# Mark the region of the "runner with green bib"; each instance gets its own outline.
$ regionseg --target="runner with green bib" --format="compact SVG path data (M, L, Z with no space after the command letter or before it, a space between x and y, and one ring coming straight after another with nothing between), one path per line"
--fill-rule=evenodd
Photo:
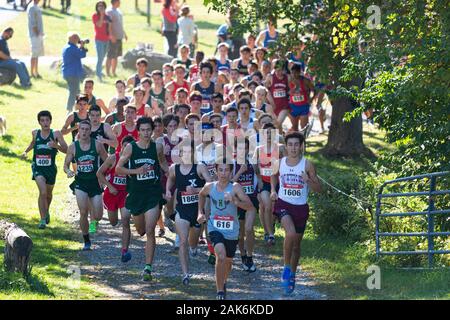
M76 196L80 214L80 226L84 240L84 251L91 249L91 242L89 236L89 227L88 214L90 209L94 220L90 223L98 224L103 215L102 190L96 175L99 165L99 159L105 161L107 157L106 151L103 145L90 137L91 131L91 125L89 121L83 121L79 123L79 139L70 145L66 157L64 165L64 171L69 178L75 177L75 181L69 186ZM70 170L69 166L73 159L78 167L76 173Z
M129 176L127 184L127 189L128 195L125 203L125 207L133 216L137 232L142 236L147 234L147 241L145 250L146 258L146 263L143 273L143 280L148 281L152 280L152 264L156 245L155 232L155 228L160 215L162 206L165 202L162 196L163 190L162 190L160 173L162 168L164 174L168 174L168 167L164 155L162 145L154 143L151 139L154 126L152 119L144 116L138 120L136 125L139 136L139 141L128 144L123 151L116 168L116 174L124 176Z
M45 110L38 113L37 118L41 128L32 131L32 140L26 150L22 154L22 158L26 158L28 152L33 150L32 171L32 178L37 184L39 192L38 204L40 215L39 229L44 229L50 222L49 208L52 200L52 194L56 179L57 171L56 162L56 155L58 151L65 153L67 152L67 145L60 131L55 131L50 128L52 120L52 116L49 111Z

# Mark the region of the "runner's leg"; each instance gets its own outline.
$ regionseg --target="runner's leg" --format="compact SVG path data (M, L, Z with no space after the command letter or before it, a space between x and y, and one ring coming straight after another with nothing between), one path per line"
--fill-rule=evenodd
M219 243L214 246L215 251L216 261L215 267L216 279L216 284L217 292L222 291L224 291L225 276L226 270L226 261L225 263L226 257L226 251L225 247L223 243Z
M254 246L255 240L254 225L256 214L255 210L251 210L246 212L245 227L245 243L247 254L247 256L252 257Z
M91 198L89 198L89 200L91 207L91 217L92 217L96 220L94 221L100 222L103 216L103 204L102 195L100 194L101 195L97 195Z
M298 235L296 232L293 220L292 219L289 215L284 215L281 220L281 224L282 226L285 231L285 236L283 250L284 262L285 266L289 266L292 267L291 265L293 249L294 247L295 241L298 241Z
M293 245L291 259L290 266L291 264L291 270L293 274L295 274L298 266L301 253L301 242L304 234L296 233L297 236Z
M38 204L39 211L41 220L42 219L46 219L45 218L48 212L48 195L47 190L46 179L42 176L35 176L35 181L39 191Z
M179 247L179 256L181 267L183 274L184 275L188 273L188 241L190 225L189 221L180 218L179 214L177 214L175 218L176 231L179 236L180 240Z
M116 226L118 223L118 210L116 210L112 211L108 210L108 218L112 226Z
M146 264L151 265L153 261L155 249L156 247L155 228L160 215L159 203L158 205L151 209L145 212L145 229L147 237L145 252L146 256Z
M120 210L121 214L122 228L122 249L128 250L130 244L131 236L130 221L131 215L127 209L125 208L121 208Z
M80 213L80 227L83 236L89 235L89 231L88 210L88 206L89 198L87 193L78 189L75 189L75 193L78 206Z
M54 185L47 185L47 213L49 213L49 209L52 201L53 195L53 193Z
M189 247L193 250L195 250L197 248L201 231L202 229L201 227L197 228L198 227L192 227L191 229L190 227L189 238Z

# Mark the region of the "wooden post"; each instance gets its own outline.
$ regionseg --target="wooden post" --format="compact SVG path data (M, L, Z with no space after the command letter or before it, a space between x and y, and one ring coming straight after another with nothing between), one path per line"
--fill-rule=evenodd
M151 25L151 16L150 5L151 1L149 0L147 0L147 22L150 27Z
M138 0L135 0L135 11L138 12L139 10Z
M17 225L3 221L0 225L0 234L2 234L5 240L5 247L4 262L6 270L12 272L20 272L25 275L27 275L29 271L28 265L30 260L33 243L30 237L21 229Z

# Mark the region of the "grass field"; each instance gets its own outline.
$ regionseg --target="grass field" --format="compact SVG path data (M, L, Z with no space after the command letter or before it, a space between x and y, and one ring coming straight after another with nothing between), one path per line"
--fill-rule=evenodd
M41 67L42 80L34 80L32 90L23 90L18 85L0 87L0 114L6 117L8 122L8 135L0 138L0 201L0 219L7 218L19 224L34 240L31 277L26 281L20 276L6 273L0 267L0 299L88 299L101 298L93 280L82 277L80 290L73 288L67 269L72 263L80 263L78 252L80 245L79 231L56 218L66 205L69 181L62 172L63 154L58 155L57 162L59 170L51 212L54 220L45 231L38 230L37 189L31 178L30 160L22 160L19 156L27 146L31 137L31 131L37 127L36 113L45 108L53 113L53 128L61 129L66 114L65 107L67 96L65 83L58 72ZM449 299L450 270L422 271L405 271L381 266L382 271L381 290L369 291L366 286L367 267L375 262L374 252L369 252L364 244L350 243L342 239L320 238L313 234L309 225L306 233L303 248L302 268L314 276L322 290L331 298L342 299ZM81 18L73 21L55 10L45 12L46 54L59 57L68 30L80 30L84 37L92 38L92 24L90 20L94 1L76 0L72 12ZM126 28L130 38L124 49L133 48L138 41L153 43L159 52L162 48L163 39L157 31L160 24L159 11L161 6L153 4L152 28L147 27L146 18L134 12L134 1L122 1ZM363 170L368 167L368 159L353 160L349 159L335 160L326 159L318 152L326 141L324 135L312 139L308 146L309 156L316 165L319 173L326 172L337 177L344 171ZM215 13L208 13L199 1L189 1L201 34L200 48L211 54L215 43L215 31L224 18ZM14 55L28 55L28 42L26 30L26 15L20 14L18 18L10 23L16 30L10 46ZM375 130L365 133L364 140L374 153L391 148L383 139L383 134ZM106 83L96 85L94 93L106 101L115 93L111 85L114 80L106 78ZM277 245L271 249L264 249L266 253L277 256L281 260L282 230L277 230ZM119 69L117 74L123 79L132 72ZM264 231L258 227L257 234L261 238ZM0 240L0 252L5 244ZM142 8L145 1L140 1Z

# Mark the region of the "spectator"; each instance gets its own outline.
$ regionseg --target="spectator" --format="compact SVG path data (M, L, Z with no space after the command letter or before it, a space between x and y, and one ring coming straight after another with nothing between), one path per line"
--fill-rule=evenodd
M165 0L162 11L162 35L166 38L168 45L168 55L172 56L172 57L176 58L177 54L177 18L178 18L177 14L178 10L176 2L173 0Z
M102 82L103 75L102 74L102 67L105 56L108 48L109 38L109 26L111 22L111 18L106 14L106 1L97 1L95 8L96 13L93 14L92 19L94 24L95 34L95 42L97 54L96 75L100 82Z
M178 20L178 25L180 33L178 39L178 43L179 47L182 45L188 45L190 50L190 56L192 59L194 54L195 48L194 39L196 28L196 26L192 18L189 16L190 10L189 6L185 5L181 8L181 16Z
M7 41L12 38L14 32L13 28L9 27L2 32L0 39L0 68L5 68L16 72L19 77L20 81L22 87L27 88L31 86L29 74L27 69L25 63L16 59L12 59L10 55L9 47L8 46Z
M69 91L69 95L66 107L68 112L71 112L73 107L75 103L76 97L80 92L80 83L85 76L81 61L81 59L86 57L87 49L84 48L84 42L80 40L79 34L72 32L68 32L68 43L63 49L62 55L63 57L62 72L63 76L67 83Z
M123 15L119 9L120 5L120 0L111 0L111 8L106 11L106 14L111 18L110 29L109 27L110 35L110 39L108 51L107 55L106 68L107 77L111 76L110 70L113 77L117 77L116 73L117 61L119 56L122 56L122 39L129 40L124 30L123 23Z
M40 0L33 0L32 5L28 6L27 12L28 18L28 28L31 46L31 76L37 78L41 78L38 71L38 58L44 55L44 31L43 26L42 11L39 6Z

